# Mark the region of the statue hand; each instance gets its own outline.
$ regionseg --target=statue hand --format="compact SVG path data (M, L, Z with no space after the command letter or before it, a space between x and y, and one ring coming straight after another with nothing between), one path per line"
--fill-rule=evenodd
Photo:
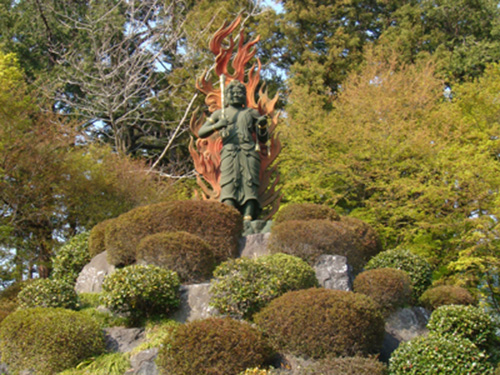
M261 127L263 127L267 125L267 116L263 115L265 116L261 116L257 118L257 124Z

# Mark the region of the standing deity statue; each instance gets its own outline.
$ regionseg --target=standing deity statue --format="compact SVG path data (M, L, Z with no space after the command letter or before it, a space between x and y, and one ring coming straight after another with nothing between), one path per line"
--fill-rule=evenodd
M211 136L215 131L219 131L222 139L221 162L220 168L221 172L220 184L221 188L220 201L234 207L242 213L245 220L252 220L256 218L261 208L258 200L260 165L260 153L258 142L266 143L268 139L267 122L266 116L261 116L257 110L246 107L246 87L237 80L232 80L226 88L226 95L228 102L227 108L216 110L207 120L198 131L198 137L203 138Z
M215 33L210 43L210 48L215 57L214 73L219 77L220 88L214 85L208 69L197 80L196 86L204 95L210 116L196 110L191 119L190 128L192 133L197 139L192 138L189 148L197 174L197 182L201 190L196 190L196 195L203 199L221 201L238 209L246 221L254 220L261 216L264 221L270 219L278 209L282 194L276 188L279 178L275 161L281 149L281 145L276 129L280 112L273 110L279 97L269 98L264 84L260 84L260 71L261 65L259 59L247 70L246 66L257 52L254 47L259 37L244 43L244 28L240 32L237 51L235 51L236 44L231 35L241 22L241 14L230 24L226 23Z

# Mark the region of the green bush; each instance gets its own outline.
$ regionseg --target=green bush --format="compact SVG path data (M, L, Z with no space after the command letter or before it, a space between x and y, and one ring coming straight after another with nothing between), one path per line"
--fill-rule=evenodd
M119 269L105 278L102 287L102 303L113 312L125 314L129 314L133 320L158 314L165 314L179 306L179 288L180 284L178 276L175 272L167 270L151 265L147 266L136 265Z
M12 284L0 292L0 323L4 319L11 313L15 311L18 307L18 295L21 290L33 280L24 280L26 281L16 282Z
M439 307L445 305L474 305L476 302L472 294L464 288L458 286L446 285L442 285L426 290L421 296L419 300L421 305L431 310L434 310Z
M123 375L130 367L130 362L127 355L123 353L109 353L107 354L103 354L96 358L92 358L79 364L77 368L66 370L58 374L59 375Z
M333 209L327 206L310 203L292 203L282 208L273 218L274 223L280 223L285 221L296 220L306 221L309 220L325 220L336 221L340 220L339 214Z
M69 283L74 283L83 268L91 259L89 252L88 244L89 232L84 232L73 237L60 248L53 259L53 269L51 278L65 281Z
M352 356L358 354L364 355L378 352L384 335L384 320L375 302L365 295L342 291L317 288L289 292L276 299L254 316L254 321L270 339L277 348L298 356L306 356L314 358L323 358L331 355L336 356Z
M364 294L372 298L379 306L385 316L396 310L397 308L402 307L410 302L412 291L410 278L406 272L392 268L380 268L366 271L358 275L354 281L354 291L360 293Z
M41 279L36 279L24 287L18 294L18 302L20 308L49 307L58 307L70 309L75 309L79 306L77 293L75 291L72 285L63 280Z
M157 361L160 374L179 375L236 375L248 368L259 366L263 365L273 353L257 329L244 322L233 320L229 318L210 318L205 320L194 321L178 327L174 337L167 340L161 348Z
M495 334L497 329L497 325L489 315L480 308L472 306L456 305L446 305L440 307L433 311L427 326L431 335L447 335L461 337L468 339L482 349L487 349L496 342L496 338Z
M210 289L211 297L211 305L216 308L222 313L238 318L251 318L253 314L259 310L273 299L288 291L302 289L317 286L317 282L314 271L309 265L299 258L284 254L275 254L255 259L241 258L227 261L218 266L214 273L215 278L212 280Z
M482 375L493 374L493 368L487 360L487 355L468 339L456 337L434 335L425 337L421 336L410 341L401 343L399 347L394 351L389 361L389 373L392 375L415 374L463 375L469 375L473 374Z
M207 242L214 249L217 262L219 262L238 256L238 242L243 227L241 214L233 208L220 202L206 201L177 201L139 207L124 214L113 220L107 227L105 231L105 247L107 251L108 261L115 266L132 264L136 259L136 250L140 241L147 236L158 233L167 232L184 231L198 236Z
M89 250L89 254L91 258L92 258L106 250L105 241L105 234L108 226L112 223L114 219L109 219L101 222L94 226L90 232L88 242Z
M352 226L339 221L320 220L300 221L286 221L272 227L272 235L269 244L269 248L272 253L284 253L300 257L313 266L320 255L325 254L339 255L346 256L355 273L359 273L371 254L373 249L365 249L358 235L352 230Z
M360 255L363 261L363 265L373 257L382 251L382 247L379 235L373 228L372 226L360 219L354 217L342 216L341 219L341 224L345 227L350 230L354 238L356 238L360 247L361 251Z
M431 283L432 269L429 263L421 257L407 250L396 249L394 250L388 250L380 253L374 257L366 264L365 269L366 270L381 268L393 268L402 270L407 272L412 282L413 293L413 297L416 301L428 287Z
M100 327L91 319L77 312L58 308L36 308L32 309L19 310L9 315L0 325L0 351L2 355L2 362L6 363L13 373L28 369L33 369L37 375L50 375L75 366L86 358L102 353L104 349L104 338Z
M387 375L387 366L375 358L372 357L368 358L356 356L354 357L332 357L324 359L297 371L297 375Z
M151 264L177 272L182 283L197 283L209 280L211 277L216 265L214 249L205 241L198 236L185 232L167 232L159 233L143 238L137 248L137 260L142 263Z

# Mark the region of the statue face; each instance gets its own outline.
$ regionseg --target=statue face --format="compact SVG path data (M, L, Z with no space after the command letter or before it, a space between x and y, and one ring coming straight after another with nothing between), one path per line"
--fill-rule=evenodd
M227 90L228 102L230 105L243 106L246 104L246 89L244 85L238 82L234 84L232 83L228 86Z

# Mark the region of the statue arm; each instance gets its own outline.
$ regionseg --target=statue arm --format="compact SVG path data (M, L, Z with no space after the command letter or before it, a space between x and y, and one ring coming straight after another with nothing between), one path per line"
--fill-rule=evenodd
M255 110L252 113L252 118L253 116L254 120L255 131L260 142L265 143L269 138L269 134L267 126L268 120L267 116L261 116L259 112Z
M201 127L198 132L198 137L202 138L206 138L213 134L214 132L219 130L227 126L227 120L221 117L221 113L219 109L213 113Z

